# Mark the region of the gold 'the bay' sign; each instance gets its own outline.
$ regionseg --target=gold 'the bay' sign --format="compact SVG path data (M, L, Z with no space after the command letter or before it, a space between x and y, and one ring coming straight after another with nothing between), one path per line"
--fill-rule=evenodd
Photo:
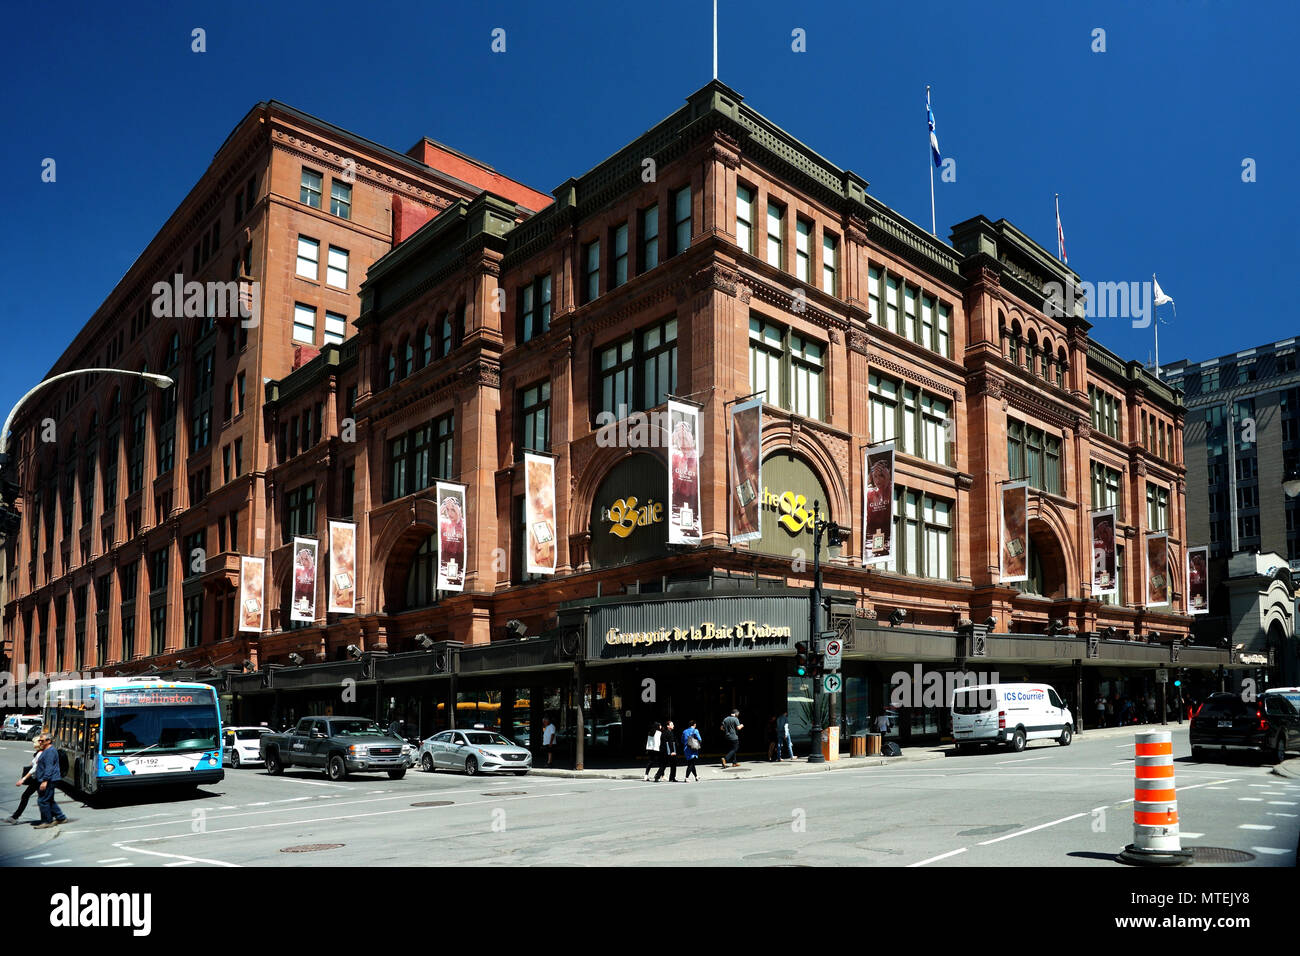
M786 491L778 495L764 487L761 506L779 514L778 521L790 534L798 534L813 527L814 515L806 495L792 491Z

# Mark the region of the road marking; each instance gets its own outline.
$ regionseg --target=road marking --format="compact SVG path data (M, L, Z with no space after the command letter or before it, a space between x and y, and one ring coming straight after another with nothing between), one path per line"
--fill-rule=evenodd
M147 855L199 863L207 863L216 866L235 868L238 864L215 860L149 850L128 846L122 843L114 843L114 847L122 851L139 853ZM188 836L193 834L182 834Z
M44 861L40 865L54 865L71 862L71 858L64 858L60 859Z
M1270 805L1274 805L1295 806L1298 804L1293 801L1271 800L1266 802Z
M255 807L266 806L270 804L270 801L265 801L261 802L256 802L245 805L248 807Z
M1281 791L1261 791L1261 795L1266 796L1283 796L1288 795Z
M1266 787L1273 786L1273 784L1263 784L1253 783L1248 785L1253 788L1262 788Z
M193 860L183 860L176 862L163 865L166 867L176 867L192 865L199 861Z
M1218 790L1227 790L1231 788L1219 786L1212 786L1207 789Z
M1205 833L1193 832L1180 832L1179 836L1184 839L1198 839L1203 837Z
M1255 824L1242 824L1237 828L1242 829L1250 830L1269 831L1275 829L1275 826L1271 825Z
M1112 766L1123 765L1134 761L1132 758L1129 759L1115 762L1110 765Z
M967 848L962 848L911 864L910 863L909 868L914 867L918 867L926 865L930 863L952 857L967 851Z
M134 866L134 863L129 862L113 864L106 868L112 868L127 867Z
M127 858L121 857L117 857L115 858L108 858L96 861L101 864L113 863L122 861Z
M46 857L52 856L52 853L41 853L39 854L31 855L23 858L26 860L33 860L40 859Z
M1270 855L1281 855L1293 852L1289 849L1285 848L1266 847L1260 846L1254 846L1250 849L1258 853Z
M997 761L996 763L1000 765L1004 764L1026 762L1030 762L1040 760L1049 759L1048 755L1039 757L1021 758L1013 758L1009 760Z
M331 782L306 780L293 777L286 777L282 779L290 782L307 785L321 786L351 791L357 788Z
M980 846L988 845L1017 837L1079 818L1088 815L1084 813L1078 813L1073 815L1054 821L1023 830L1017 832L979 843Z
M323 797L301 796L303 797L298 797L272 801L268 801L269 804L277 804L297 802L308 801L314 799L318 799ZM230 808L215 808L218 809L236 809L232 807Z
M1238 797L1239 801L1246 802L1264 802L1263 798L1249 797Z

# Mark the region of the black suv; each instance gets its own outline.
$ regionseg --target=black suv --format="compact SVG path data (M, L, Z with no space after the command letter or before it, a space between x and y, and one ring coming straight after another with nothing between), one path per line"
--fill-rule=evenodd
M1256 701L1248 702L1233 693L1216 693L1207 698L1193 716L1190 726L1190 741L1193 759L1204 760L1211 751L1251 751L1274 763L1285 761L1287 751L1300 750L1300 709L1284 693L1266 690Z

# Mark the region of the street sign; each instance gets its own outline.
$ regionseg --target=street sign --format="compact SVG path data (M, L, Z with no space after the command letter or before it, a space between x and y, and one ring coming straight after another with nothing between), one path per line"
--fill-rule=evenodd
M823 692L829 694L838 693L841 687L842 681L838 674L828 674L823 677Z
M841 664L843 646L841 640L834 638L826 641L824 653L824 665L826 670L833 671L838 671Z
M1168 683L1168 669L1160 668L1155 671L1155 679L1157 683L1164 684Z

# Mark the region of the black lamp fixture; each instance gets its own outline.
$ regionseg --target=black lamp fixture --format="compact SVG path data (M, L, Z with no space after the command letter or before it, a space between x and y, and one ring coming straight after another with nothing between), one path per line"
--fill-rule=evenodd
M346 649L348 654L357 660L361 660L364 654L364 652L355 644L349 644Z
M517 619L511 619L506 623L505 628L508 634L514 638L523 638L527 631L527 626Z
M1107 640L1114 640L1118 634L1117 629L1113 626L1107 626L1103 633Z
M426 633L420 633L416 635L415 639L422 649L427 650L431 649L436 642L431 639Z
M250 671L254 670L253 662L249 659L245 659L242 663L242 669L246 671Z
M891 627L896 627L903 623L907 612L901 608L896 608L890 615L888 620L889 620Z
M1154 643L1159 643L1161 640L1161 635L1159 631L1155 630L1150 630L1147 635L1150 641Z
M993 630L997 625L997 618L991 615L985 619L984 626L989 630Z
M293 652L288 655L288 660L295 665L300 665L304 663L304 659L300 654Z
M173 666L178 669L185 668L189 666L189 664L183 660L179 660L175 661Z

